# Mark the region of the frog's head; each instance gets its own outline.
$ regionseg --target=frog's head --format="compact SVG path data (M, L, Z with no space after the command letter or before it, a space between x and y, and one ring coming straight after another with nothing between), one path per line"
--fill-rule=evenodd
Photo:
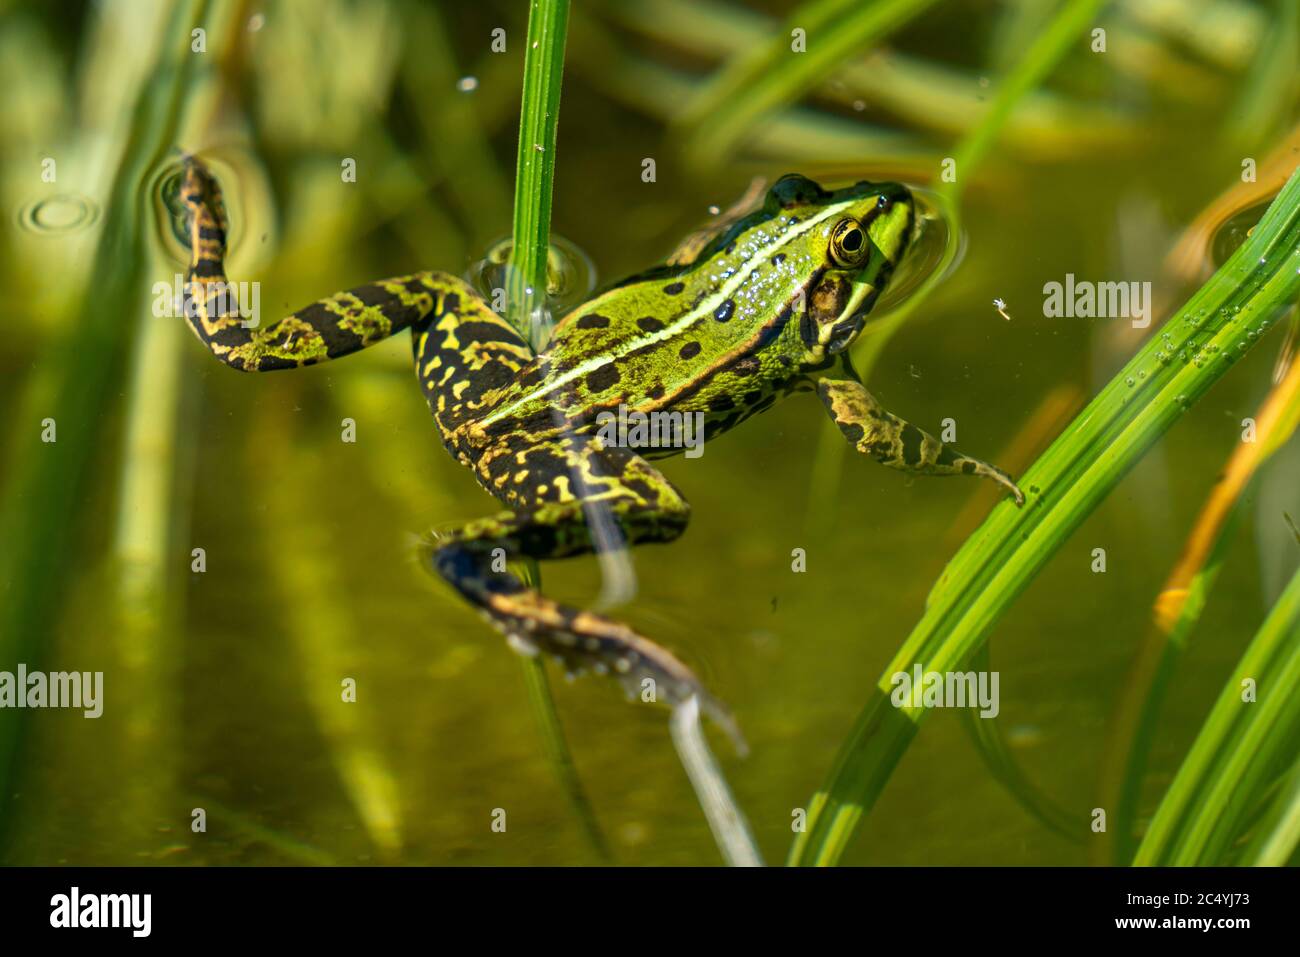
M867 316L905 252L913 230L914 212L912 196L902 184L861 182L832 192L797 174L783 177L770 189L764 210L779 220L793 220L786 249L788 262L804 278L804 310L796 310L794 316L800 323L799 335L809 363L816 363L849 347L861 331Z

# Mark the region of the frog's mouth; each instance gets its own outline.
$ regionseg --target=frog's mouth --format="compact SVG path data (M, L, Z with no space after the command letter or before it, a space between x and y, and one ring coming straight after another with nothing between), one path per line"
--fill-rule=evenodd
M844 350L853 342L864 327L868 309L862 308L855 312L851 306L846 312L847 317L836 322L831 328L825 348L828 355L833 355Z
M882 258L877 269L874 255L873 262L856 280L852 281L849 293L831 330L826 346L828 354L835 354L853 343L866 325L868 316L887 284L894 267L894 262ZM864 278L871 273L871 279Z

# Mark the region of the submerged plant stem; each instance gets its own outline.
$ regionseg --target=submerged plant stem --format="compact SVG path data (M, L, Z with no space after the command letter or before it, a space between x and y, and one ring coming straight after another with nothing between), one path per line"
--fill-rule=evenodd
M584 836L602 862L608 863L612 861L608 843L577 771L551 690L543 661L540 656L520 658L525 684L553 772L583 830ZM523 563L521 579L529 588L541 589L541 576L538 561L530 558Z
M743 814L736 803L702 733L698 699L693 696L674 710L671 723L673 741L725 861L731 866L763 866L762 858Z

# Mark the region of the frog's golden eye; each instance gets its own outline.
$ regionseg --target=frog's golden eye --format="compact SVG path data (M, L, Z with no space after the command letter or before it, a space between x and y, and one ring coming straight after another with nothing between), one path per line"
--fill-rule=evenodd
M870 244L865 232L858 220L848 217L837 223L831 233L828 252L833 262L842 268L856 268L862 266L869 258Z

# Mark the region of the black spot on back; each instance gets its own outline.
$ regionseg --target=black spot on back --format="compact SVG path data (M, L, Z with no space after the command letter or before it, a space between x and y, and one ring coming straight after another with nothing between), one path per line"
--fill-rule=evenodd
M735 307L734 299L727 299L714 310L714 318L719 322L727 322L732 317Z
M637 324L639 328L646 332L655 332L664 328L664 323L655 317L649 316L638 319Z
M711 411L718 412L723 412L732 410L735 406L735 404L731 397L726 395L720 395L709 400L709 407Z
M506 329L500 324L475 320L471 320L459 324L456 328L457 339L463 344L471 342L485 343L498 342L507 342L513 344L521 344L522 340L511 330Z
M688 342L679 350L679 357L684 360L688 360L698 355L701 351L701 345L697 342Z
M606 328L610 325L610 321L609 317L593 313L582 316L576 321L576 327L582 329L591 329Z
M588 389L593 393L600 393L614 386L620 379L620 374L615 364L611 362L600 367L587 375L586 382Z
M668 284L661 290L668 295L675 295L680 293L684 288L684 283L679 281Z

